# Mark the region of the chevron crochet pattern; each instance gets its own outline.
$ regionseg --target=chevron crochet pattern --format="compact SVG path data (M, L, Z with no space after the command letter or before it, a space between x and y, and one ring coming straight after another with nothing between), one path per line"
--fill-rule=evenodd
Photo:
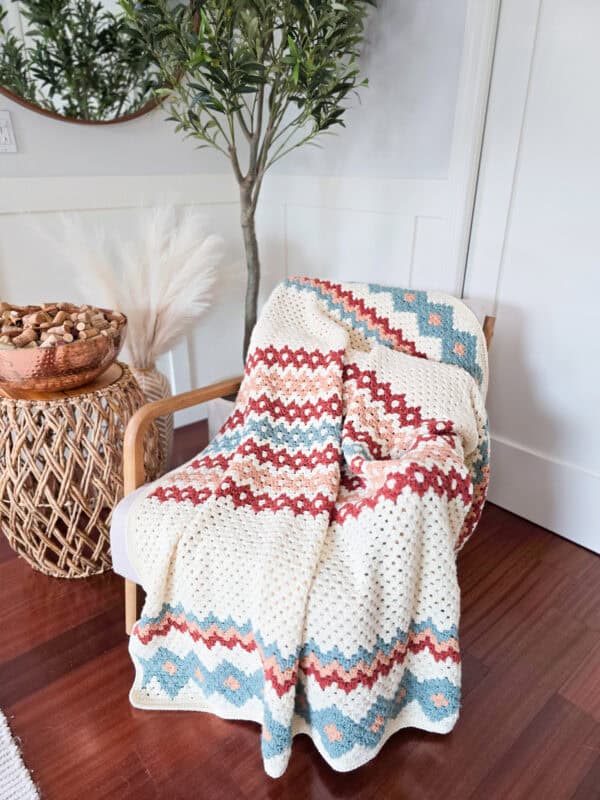
M459 715L461 662L458 632L460 599L455 554L473 532L481 514L488 483L488 433L484 402L487 385L487 355L482 331L473 315L459 300L442 294L295 277L278 286L265 307L253 337L235 410L206 451L150 486L129 515L128 550L148 596L129 643L136 673L129 699L138 708L198 710L259 723L265 771L274 778L285 772L296 733L307 733L325 760L336 770L352 770L373 758L394 731L410 726L440 733L451 731Z

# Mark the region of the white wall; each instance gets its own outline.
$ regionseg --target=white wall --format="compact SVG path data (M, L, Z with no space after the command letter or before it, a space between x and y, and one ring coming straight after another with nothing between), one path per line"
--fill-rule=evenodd
M34 113L0 95L0 108L10 110L19 152L0 160L0 177L25 179L32 177L107 176L199 174L219 171L224 167L218 153L208 150L198 151L191 142L174 135L171 124L162 121L166 114L163 110L157 110L127 123L105 126L79 125L54 119Z
M263 295L286 274L305 273L459 291L464 264L460 243L470 216L482 106L485 98L497 0L383 0L369 28L364 67L372 85L362 93L362 105L352 112L347 130L325 140L324 150L306 149L288 158L265 182L258 223L263 263ZM74 210L91 226L99 223L126 237L136 206L167 200L202 205L229 246L219 302L189 340L190 371L180 351L177 366L181 385L198 385L240 370L243 282L236 188L219 155L179 140L157 112L130 123L102 128L77 126L44 118L0 98L0 107L11 110L19 148L18 155L0 155L0 294L14 302L35 302L52 298L79 299L68 271L47 244L46 236L56 225L56 214L62 210Z
M281 174L340 175L395 178L445 179L448 174L467 0L380 0L378 12L372 16L367 30L363 61L364 73L369 77L370 87L361 92L361 101L347 114L347 130L338 135L321 138L322 149L306 148L282 162L276 168ZM229 171L220 154L210 150L196 150L193 143L173 134L172 125L161 121L167 114L160 110L126 124L104 127L80 126L31 115L19 106L0 96L0 106L11 110L20 152L11 159L5 158L0 163L0 174L9 177L112 175L167 175ZM0 0L0 4L13 5L9 0Z
M379 0L377 12L370 19L363 54L364 71L369 79L369 88L361 92L361 101L349 111L346 119L347 129L340 137L324 137L322 149L304 148L289 162L280 162L279 170L286 173L320 175L350 175L363 177L392 178L443 179L448 177L466 14L467 0Z
M600 294L598 200L600 193L600 109L592 100L600 68L597 34L600 29L600 6L585 0L504 0L502 11L467 278L467 294L497 298L496 332L491 354L491 378L489 404L493 438L493 477L490 499L600 553L597 499L600 492L600 427L597 420L600 407L600 349L598 299Z

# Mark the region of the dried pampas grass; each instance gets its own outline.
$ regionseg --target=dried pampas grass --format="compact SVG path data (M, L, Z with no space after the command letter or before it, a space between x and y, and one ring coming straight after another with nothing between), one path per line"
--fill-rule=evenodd
M76 268L80 289L86 302L102 305L125 313L128 318L127 346L133 366L142 369L153 368L158 357L170 350L211 305L217 268L223 257L223 242L220 237L207 233L205 218L194 209L165 206L140 211L141 219L133 235L126 242L116 237L109 237L104 229L96 228L92 235L71 216L63 216L63 236L59 245L63 257Z

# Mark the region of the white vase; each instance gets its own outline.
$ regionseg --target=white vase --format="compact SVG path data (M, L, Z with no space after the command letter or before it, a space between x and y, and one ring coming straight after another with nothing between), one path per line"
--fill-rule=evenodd
M138 368L130 366L131 371L140 387L146 401L151 402L165 398L170 397L172 393L168 378L155 368ZM161 474L167 471L171 458L173 443L173 413L157 418L160 447L159 461Z

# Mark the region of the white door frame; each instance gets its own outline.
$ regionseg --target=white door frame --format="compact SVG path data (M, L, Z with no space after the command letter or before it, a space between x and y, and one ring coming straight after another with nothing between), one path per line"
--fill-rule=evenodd
M467 259L479 170L499 20L501 0L468 0L466 13L465 28L448 182L449 240L446 268L452 276L456 293L462 295L464 285Z
M543 0L519 0L518 4L504 3L497 33L499 45L496 49L487 114L485 137L482 148L481 160L465 276L465 296L492 302L495 314L501 281L505 250L511 219L511 211L517 177L528 102Z

